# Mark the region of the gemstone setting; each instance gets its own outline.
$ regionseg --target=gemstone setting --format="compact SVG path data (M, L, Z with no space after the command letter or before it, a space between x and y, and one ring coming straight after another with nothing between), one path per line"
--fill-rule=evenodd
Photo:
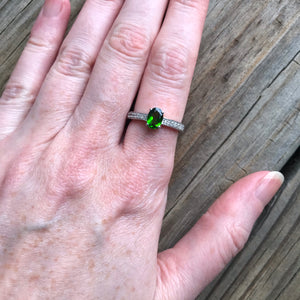
M152 129L156 129L160 127L161 127L162 122L163 120L163 116L164 114L160 108L155 107L155 108L150 109L150 110L147 117L147 123L148 127Z

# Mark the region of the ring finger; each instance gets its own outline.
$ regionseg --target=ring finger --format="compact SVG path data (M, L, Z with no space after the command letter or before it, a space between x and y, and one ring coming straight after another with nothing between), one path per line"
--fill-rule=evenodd
M142 82L134 111L148 114L150 108L156 107L161 108L164 113L164 117L178 121L182 120L188 96L198 52L209 0L170 0L169 7L165 21L152 49ZM131 121L126 134L125 141L125 148L135 149L140 148L144 149L138 152L147 152L158 157L165 161L173 161L177 135L175 131L168 128L162 128L157 132L149 136L149 130L142 121ZM162 147L155 147L158 139ZM165 154L166 155L162 155L162 148Z

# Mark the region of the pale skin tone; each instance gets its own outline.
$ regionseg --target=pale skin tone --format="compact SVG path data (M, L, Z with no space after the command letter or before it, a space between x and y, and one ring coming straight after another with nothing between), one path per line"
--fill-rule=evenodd
M171 249L158 254L158 240L167 197L168 184L172 171L177 134L175 130L164 128L154 131L146 127L143 122L133 121L125 128L126 116L138 91L134 111L147 113L151 107L160 107L168 118L181 121L183 116L195 65L208 5L208 0L110 0L87 0L69 34L63 39L70 12L70 3L66 0L47 0L32 30L30 39L12 75L0 100L0 299L194 299L244 245L258 216L282 184L283 179L279 172L260 171L241 179L222 195L186 236ZM157 148L157 139L162 146Z

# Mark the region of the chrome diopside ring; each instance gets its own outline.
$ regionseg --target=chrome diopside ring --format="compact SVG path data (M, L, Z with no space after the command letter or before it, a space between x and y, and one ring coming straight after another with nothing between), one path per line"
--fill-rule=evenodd
M151 128L154 129L158 128L162 125L179 131L184 131L184 126L182 123L169 119L164 118L163 116L163 112L158 108L152 108L148 114L136 112L129 112L127 116L128 119L139 120L146 121L147 125Z

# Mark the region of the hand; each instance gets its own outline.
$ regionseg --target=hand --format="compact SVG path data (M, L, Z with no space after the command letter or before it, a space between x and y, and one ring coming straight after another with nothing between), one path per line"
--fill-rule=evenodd
M183 115L195 64L208 4L208 0L171 0L167 9L168 0L109 0L87 0L67 38L62 42L70 11L69 0L47 0L37 20L28 43L12 75L0 100L0 277L0 299L193 299L243 246L257 217L281 185L283 179L281 173L264 171L247 176L236 183L220 197L210 209L175 247L157 255L159 235L167 196L167 187L172 172L177 132L168 128L150 130L142 121L133 121L126 127L127 114L137 93L134 111L147 113L151 107L161 107L167 118L180 121Z

